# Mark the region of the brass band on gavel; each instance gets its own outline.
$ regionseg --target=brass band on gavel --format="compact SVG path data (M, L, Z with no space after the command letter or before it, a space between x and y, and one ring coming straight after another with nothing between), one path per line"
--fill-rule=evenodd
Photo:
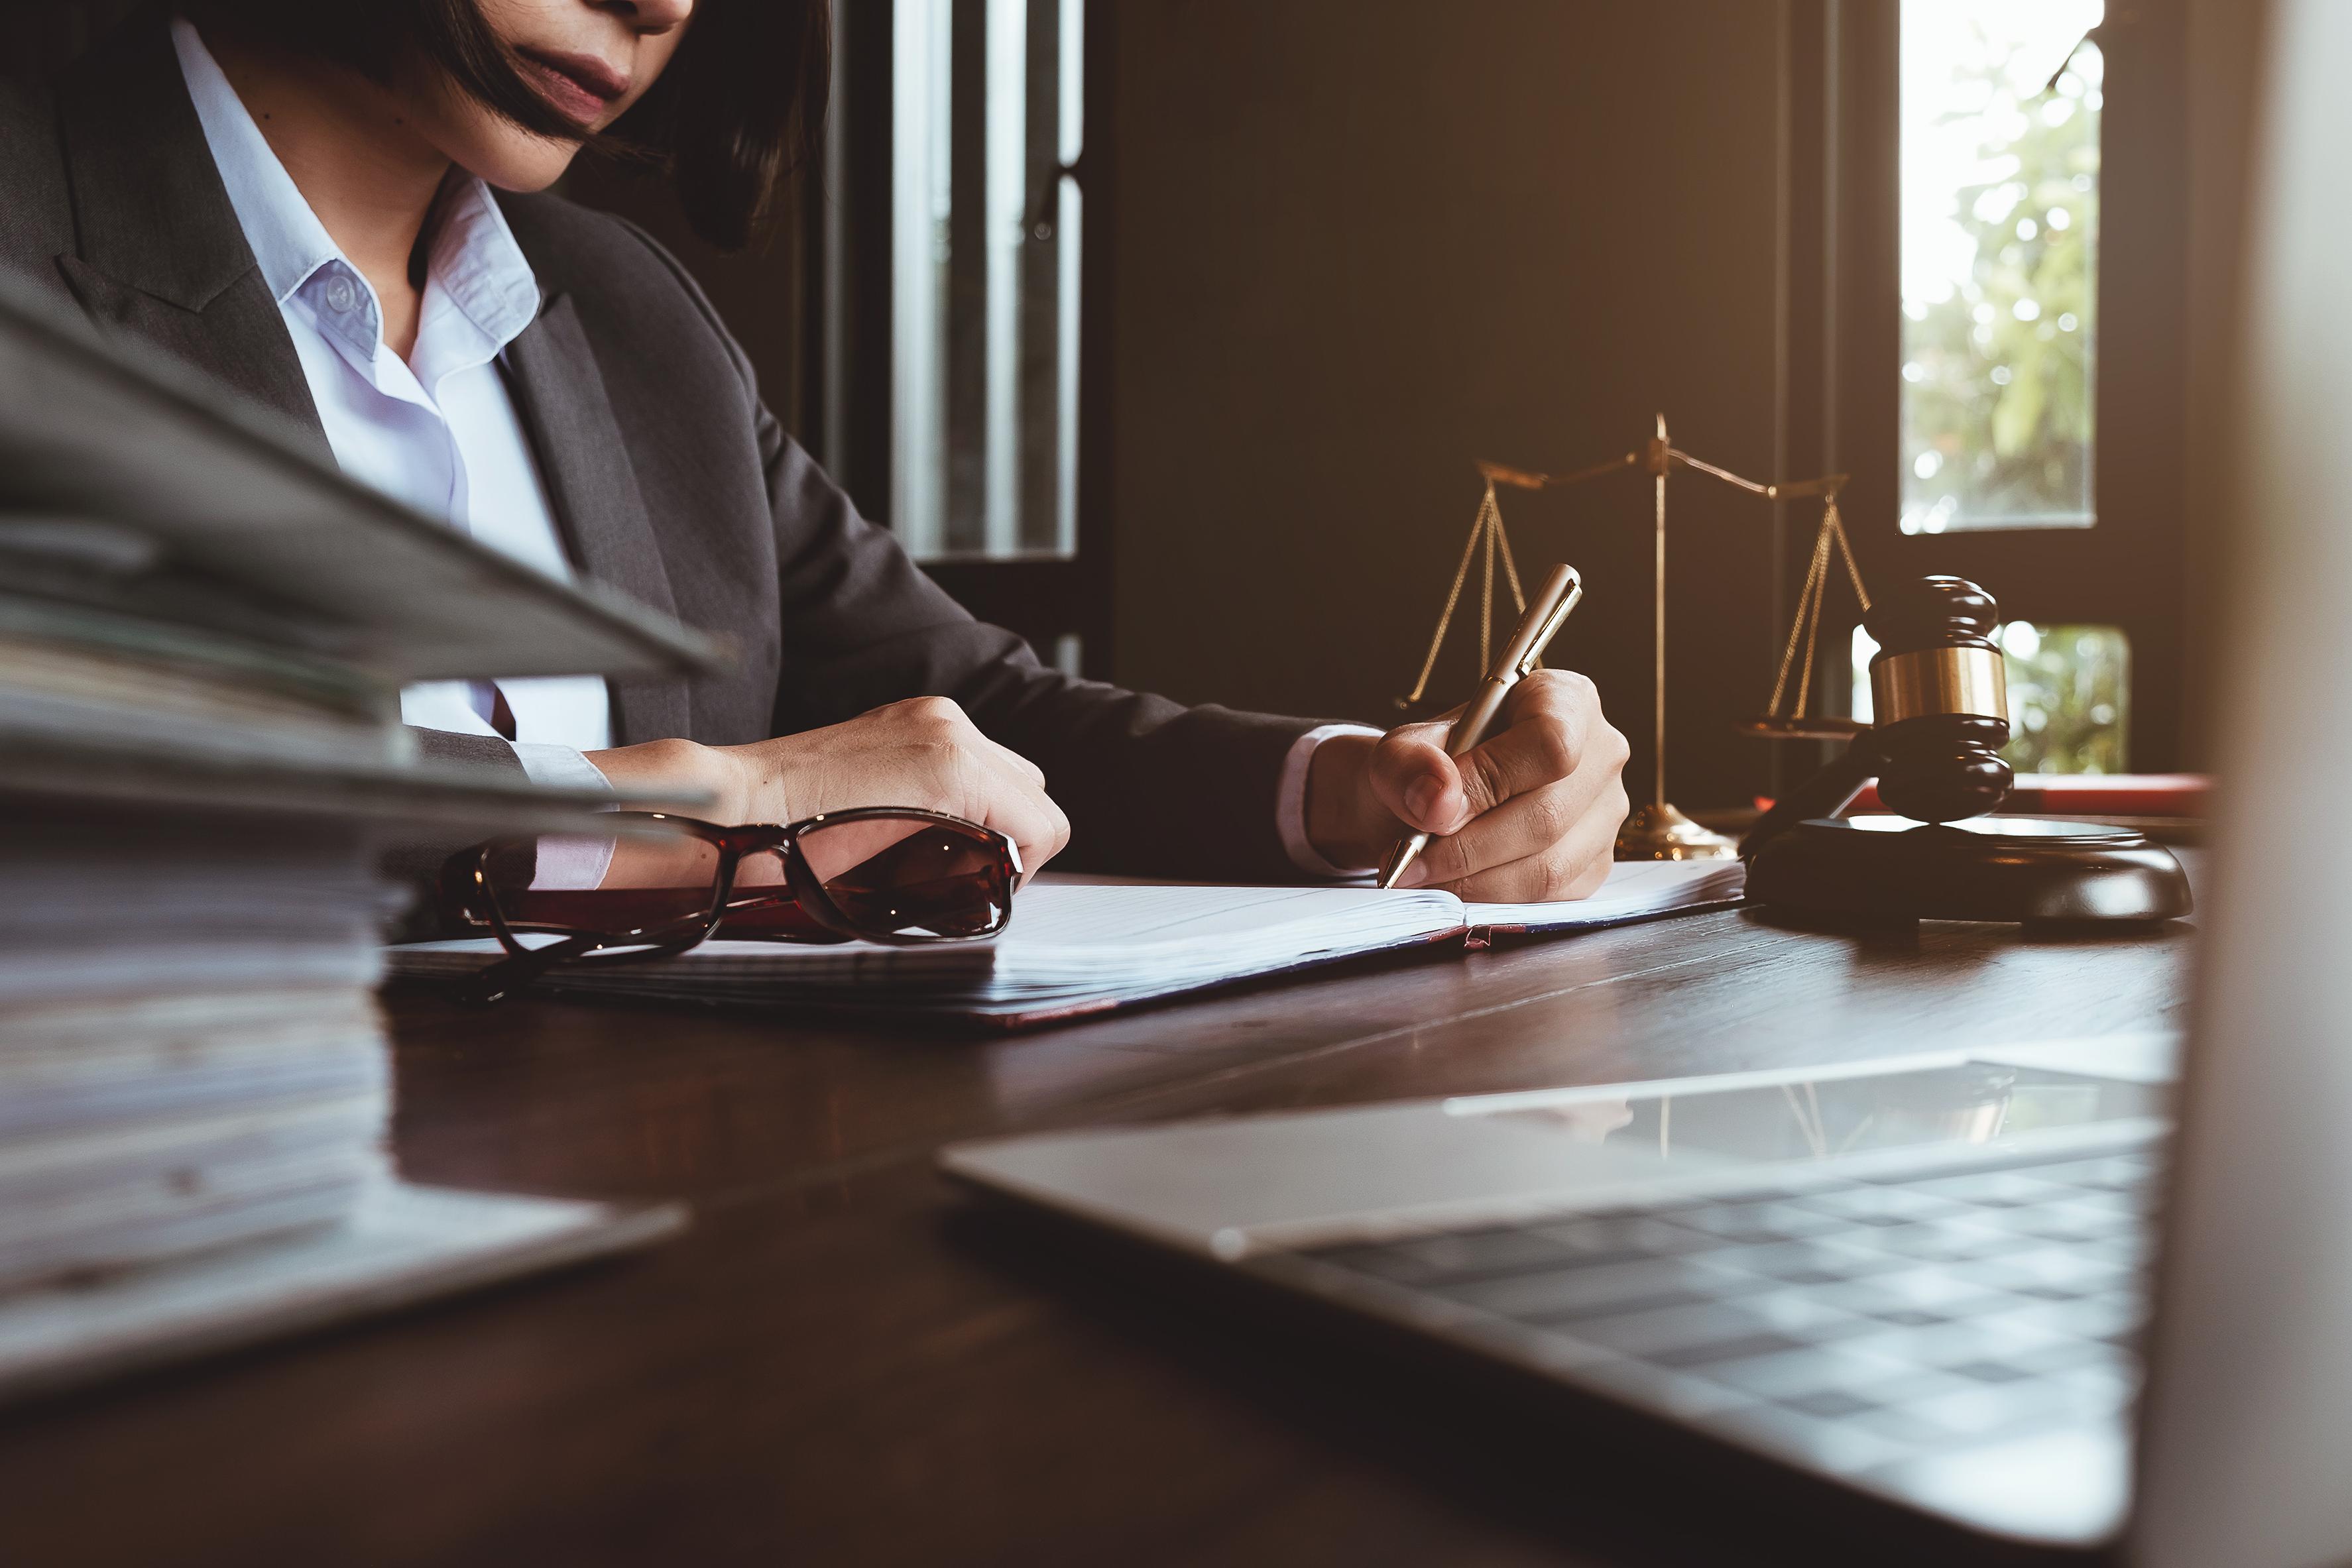
M1927 715L1971 715L2008 722L2005 670L2002 655L1993 648L1974 646L1923 648L1883 658L1874 664L1870 674L1874 723L1883 727Z

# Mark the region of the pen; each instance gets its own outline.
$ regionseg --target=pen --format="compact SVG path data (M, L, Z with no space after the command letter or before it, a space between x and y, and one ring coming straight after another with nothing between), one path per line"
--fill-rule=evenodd
M1570 565L1556 565L1538 594L1528 603L1517 625L1478 690L1450 729L1444 747L1449 757L1460 757L1483 742L1513 688L1536 668L1541 654L1581 598L1580 576ZM1429 843L1431 833L1417 831L1399 840L1381 866L1376 885L1390 889Z

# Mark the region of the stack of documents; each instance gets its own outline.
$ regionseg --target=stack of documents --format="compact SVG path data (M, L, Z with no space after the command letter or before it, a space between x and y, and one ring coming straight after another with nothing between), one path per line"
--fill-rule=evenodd
M583 994L723 1003L917 1019L929 1017L1012 1027L1051 1021L1394 949L1484 941L1494 933L1565 934L1727 904L1740 896L1744 868L1738 862L1619 862L1604 887L1588 901L1528 904L1467 904L1440 890L1380 890L1367 886L1259 887L1189 885L1045 875L1017 894L1007 932L989 941L896 947L857 943L821 946L717 939L667 959L604 965L579 962L551 976L546 985ZM395 972L422 977L454 977L477 969L498 955L495 943L454 940L394 948Z
M364 1183L383 1174L380 1144L390 1100L384 1052L372 997L376 933L389 904L358 834L338 824L284 825L205 814L39 811L15 802L0 831L0 1289L143 1263L331 1221L352 1207Z
M175 368L100 348L50 306L0 279L0 1396L241 1340L637 1240L676 1222L674 1213L620 1215L594 1205L422 1192L394 1180L384 1147L393 1083L375 992L385 923L410 896L378 873L386 843L590 824L589 800L534 789L521 776L424 765L398 718L398 688L410 679L698 668L708 645L657 616L530 573L298 454L277 427Z
M398 721L396 695L346 665L289 643L226 626L259 618L234 614L216 594L165 602L178 616L208 615L215 623L159 618L131 588L152 585L152 573L121 570L120 554L95 563L89 556L129 542L121 531L92 522L0 517L0 724L13 731L63 737L99 733L136 734L197 751L398 763L414 758L413 737Z

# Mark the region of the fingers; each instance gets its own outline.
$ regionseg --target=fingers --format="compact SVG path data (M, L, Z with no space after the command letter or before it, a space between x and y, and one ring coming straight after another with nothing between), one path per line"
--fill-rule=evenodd
M1064 849L1071 833L1067 817L1045 791L1045 775L1033 762L982 734L956 702L932 695L893 703L833 727L729 749L750 778L749 808L762 820L788 821L859 806L908 806L942 811L992 828L1015 842L1024 869L1034 873Z
M1419 726L1393 733L1387 747L1385 778L1375 777L1375 790L1406 807L1400 818L1437 835L1405 877L1407 885L1444 886L1466 897L1495 901L1528 902L1588 895L1606 875L1611 847L1627 808L1621 775L1628 750L1623 736L1607 723L1590 681L1567 672L1541 672L1519 684L1506 708L1507 727L1463 757L1447 759ZM1433 799L1426 786L1440 763L1454 770L1450 788L1434 792L1434 806L1424 817L1411 810L1415 786L1423 788L1419 804Z
M1545 669L1524 679L1513 688L1503 711L1503 728L1457 760L1472 814L1489 810L1517 796L1544 788L1578 773L1597 730L1606 729L1597 693L1589 678L1570 672Z
M1589 679L1570 672L1545 670L1525 678L1511 690L1494 736L1458 758L1444 752L1447 721L1404 726L1389 733L1375 749L1369 775L1374 793L1388 810L1410 827L1444 836L1460 831L1469 821L1511 799L1574 775L1598 739L1622 744L1602 717L1598 695Z
M1459 833L1432 840L1407 877L1412 885L1454 885L1483 873L1538 855L1575 833L1590 816L1607 817L1612 840L1625 810L1622 782L1613 771L1594 768L1517 797L1471 820Z
M1601 885L1611 867L1615 835L1625 813L1626 800L1622 785L1613 779L1597 799L1557 838L1528 853L1499 863L1491 863L1444 883L1446 890L1469 902L1527 903L1587 898ZM1498 808L1494 816L1536 805L1548 791L1539 791Z
M1443 834L1458 831L1473 813L1458 767L1444 749L1449 723L1427 722L1403 726L1389 732L1375 745L1366 775L1379 804L1402 822L1422 831Z
M1045 789L1045 773L1027 758L982 734L957 705L939 699L950 712L957 754L977 771L971 808L963 813L1014 840L1024 871L1033 875L1066 847L1071 831L1066 816Z
M1034 768L1018 769L976 748L971 754L974 768L982 775L963 814L1006 835L1016 843L1024 871L1034 875L1066 846L1071 833L1068 820L1057 803L1046 793Z

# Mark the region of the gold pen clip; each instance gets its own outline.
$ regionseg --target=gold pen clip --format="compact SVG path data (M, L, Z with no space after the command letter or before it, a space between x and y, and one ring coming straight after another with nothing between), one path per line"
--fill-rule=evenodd
M1580 601L1582 591L1580 576L1574 568L1564 564L1555 568L1543 591L1543 597L1556 597L1557 601L1536 625L1509 668L1514 676L1524 677L1534 672L1544 652Z

